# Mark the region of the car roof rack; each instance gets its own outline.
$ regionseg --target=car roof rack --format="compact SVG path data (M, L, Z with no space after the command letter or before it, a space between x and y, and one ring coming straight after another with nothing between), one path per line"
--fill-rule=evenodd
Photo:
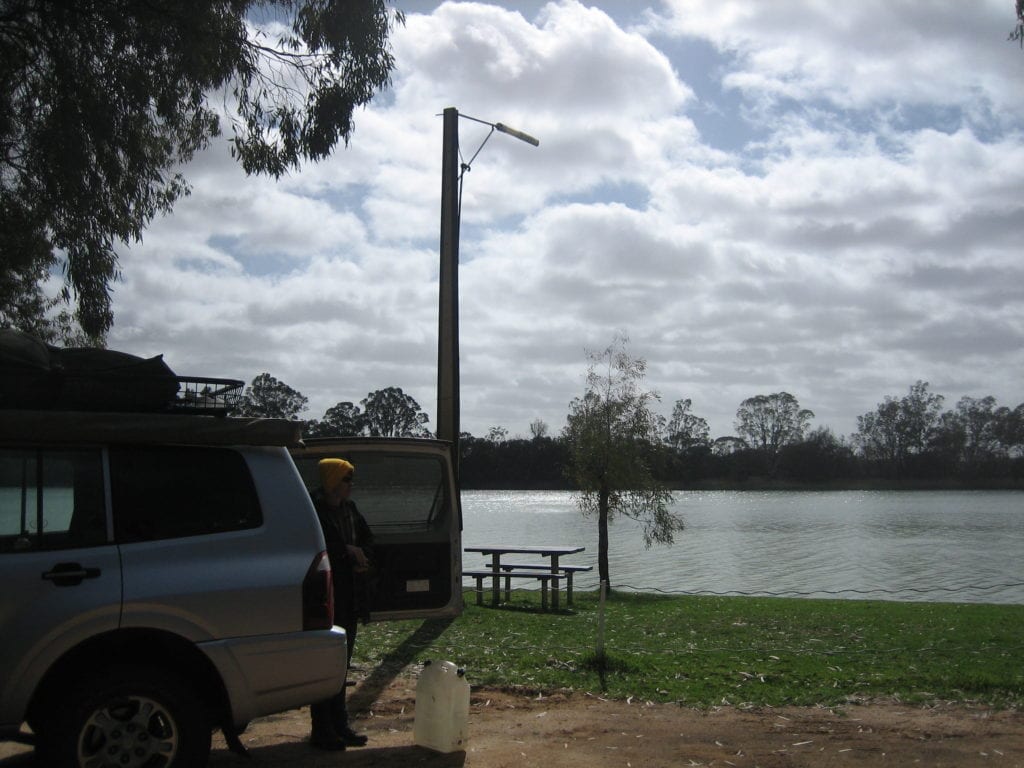
M239 405L245 384L240 380L176 375L164 361L162 355L146 358L118 351L99 348L59 348L46 344L32 335L13 329L0 329L0 409L20 408L37 410L191 414L225 416Z

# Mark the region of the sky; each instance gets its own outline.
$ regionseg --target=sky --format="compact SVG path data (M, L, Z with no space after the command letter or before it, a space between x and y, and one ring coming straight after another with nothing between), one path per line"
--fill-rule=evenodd
M560 434L572 399L584 393L589 352L600 352L624 334L629 353L648 362L643 386L661 395L654 409L667 417L682 398L709 423L712 438L734 434L735 413L745 398L786 391L816 415L811 424L848 437L859 417L922 379L953 408L959 398L992 396L1011 408L1024 400L1024 50L1006 39L1015 25L1014 0L860 0L850 3L803 0L667 0L663 2L399 2L407 20L391 37L396 66L391 87L357 112L352 140L328 159L277 180L247 176L218 141L184 169L193 191L120 254L123 279L115 285L109 347L145 356L161 355L178 374L251 380L264 371L310 398L302 418L319 419L329 407L395 385L417 400L435 425L442 110L514 127L540 139L537 148L469 119L459 120L460 150L467 162L487 138L463 179L460 284L462 430L482 437L494 426L526 438L536 418Z

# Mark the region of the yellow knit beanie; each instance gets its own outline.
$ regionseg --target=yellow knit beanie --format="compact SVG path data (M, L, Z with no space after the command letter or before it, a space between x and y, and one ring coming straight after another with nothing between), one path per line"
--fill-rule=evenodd
M319 469L322 487L328 493L332 494L336 492L339 486L345 478L354 473L354 466L349 462L343 459L331 458L326 458L319 461L318 465Z

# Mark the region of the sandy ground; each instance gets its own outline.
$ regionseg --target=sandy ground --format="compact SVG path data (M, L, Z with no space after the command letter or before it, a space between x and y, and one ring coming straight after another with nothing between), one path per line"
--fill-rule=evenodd
M793 708L744 711L729 706L702 711L640 701L609 701L586 692L545 696L474 688L471 697L467 750L443 755L414 745L415 678L400 676L370 690L364 684L350 691L350 707L357 717L356 726L371 738L368 747L329 754L308 746L308 709L291 711L257 721L242 735L251 757L248 761L228 751L219 735L215 737L210 767L319 768L325 766L400 768L405 766L491 768L605 768L651 768L687 766L738 766L744 768L786 766L924 766L1024 768L1024 714L962 705L922 707L883 702L832 708ZM0 743L0 768L35 765L30 747Z

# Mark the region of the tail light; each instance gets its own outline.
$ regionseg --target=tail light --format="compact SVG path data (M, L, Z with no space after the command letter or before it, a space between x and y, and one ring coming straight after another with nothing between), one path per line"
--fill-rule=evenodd
M303 582L302 592L303 606L303 630L311 630L330 629L334 622L334 602L331 564L326 551L321 551L313 560Z

